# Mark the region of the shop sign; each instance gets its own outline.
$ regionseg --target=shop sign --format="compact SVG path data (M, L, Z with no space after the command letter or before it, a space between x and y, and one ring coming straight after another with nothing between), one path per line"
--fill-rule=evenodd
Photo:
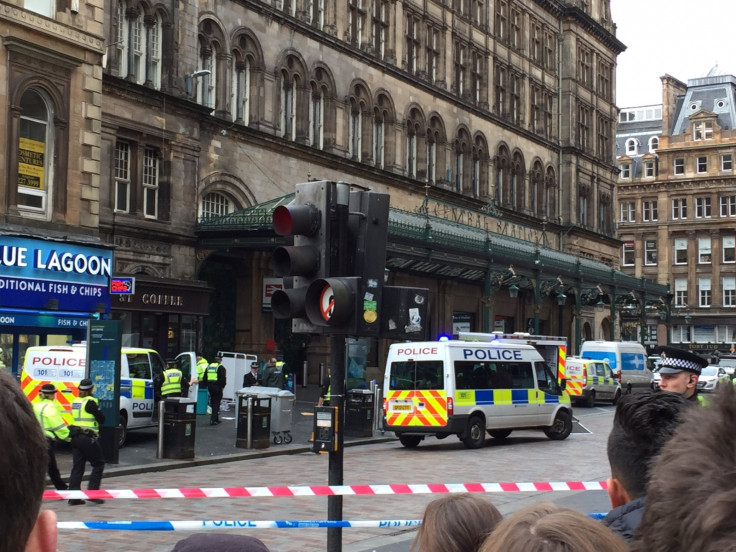
M0 327L5 326L21 326L34 327L76 329L87 329L89 322L89 318L79 318L62 316L35 314L20 314L0 312Z
M283 289L284 286L282 278L277 278L263 277L262 304L262 312L271 312L271 300L273 293L277 290Z
M3 306L41 310L59 310L83 312L98 312L104 306L105 311L110 311L110 298L108 288L112 267L113 254L111 250L60 242L55 242L7 236L1 236L0 241L0 297Z

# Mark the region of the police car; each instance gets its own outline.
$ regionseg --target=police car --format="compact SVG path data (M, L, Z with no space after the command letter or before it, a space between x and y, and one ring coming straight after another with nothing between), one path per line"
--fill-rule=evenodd
M572 429L572 410L569 397L565 392L565 380L558 381L538 351L531 345L503 342L484 343L461 341L398 343L390 346L385 370L383 403L385 427L396 434L403 445L412 448L431 435L441 439L454 434L469 448L478 448L484 445L486 433L495 438L506 438L514 429L541 429L550 439L560 440L568 437Z

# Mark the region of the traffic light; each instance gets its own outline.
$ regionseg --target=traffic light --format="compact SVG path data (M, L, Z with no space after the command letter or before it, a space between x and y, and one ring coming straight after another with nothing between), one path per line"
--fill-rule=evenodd
M331 265L336 264L338 251L331 245L332 237L337 231L339 209L336 208L338 193L338 184L330 181L317 181L297 184L294 204L278 206L273 212L273 228L276 234L283 236L294 236L293 246L282 246L275 249L272 259L272 266L275 274L284 278L284 289L274 292L271 305L274 317L281 319L292 318L294 332L318 333L322 330L307 321L305 309L305 301L309 285L316 279L330 276ZM347 217L347 190L340 190L346 197L343 217Z
M278 207L273 214L273 228L276 233L283 236L294 235L294 245L278 247L274 252L272 262L275 273L284 278L285 289L276 291L272 297L272 312L276 318L293 318L293 331L309 333L326 333L374 337L380 333L379 313L383 284L388 227L389 195L366 191L350 191L349 184L323 181L298 184L295 202L291 205Z

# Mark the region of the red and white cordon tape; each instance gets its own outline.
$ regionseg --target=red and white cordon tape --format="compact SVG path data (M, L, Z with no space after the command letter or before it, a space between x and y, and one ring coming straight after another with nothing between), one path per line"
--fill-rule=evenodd
M606 481L570 481L566 482L471 483L359 485L320 486L290 486L199 488L163 489L79 490L46 490L43 499L50 500L83 499L125 499L216 498L267 497L327 496L390 495L415 494L538 492L568 491L606 490Z

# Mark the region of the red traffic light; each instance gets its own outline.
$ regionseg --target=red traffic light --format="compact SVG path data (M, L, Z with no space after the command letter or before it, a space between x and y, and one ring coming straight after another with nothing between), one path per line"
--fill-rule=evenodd
M272 217L273 228L276 234L283 236L298 235L312 236L319 230L321 217L319 209L315 206L311 204L300 205L278 206L274 211Z

